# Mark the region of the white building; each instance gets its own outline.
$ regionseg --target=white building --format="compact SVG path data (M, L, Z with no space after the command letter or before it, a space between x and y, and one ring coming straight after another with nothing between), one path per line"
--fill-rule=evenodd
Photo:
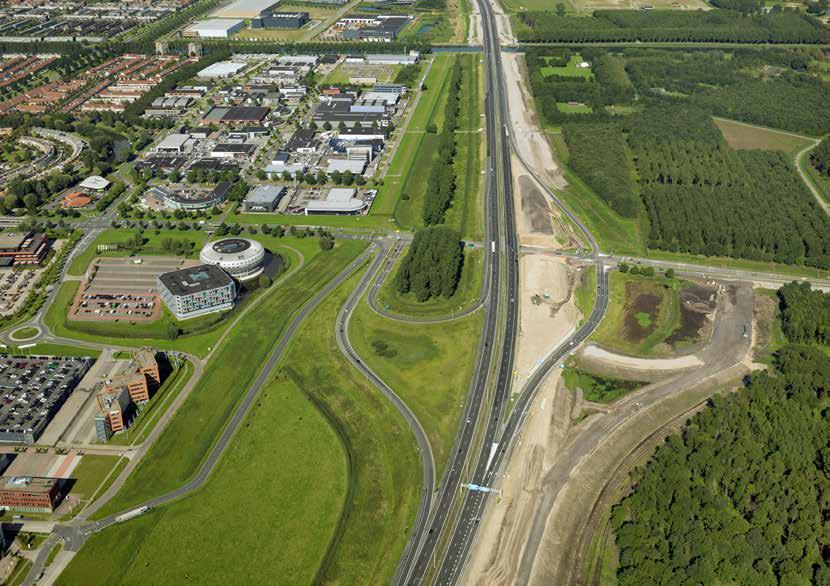
M201 38L228 38L233 34L243 29L245 25L245 21L241 19L226 19L214 18L195 23L189 27L184 32L184 36L195 36Z
M418 63L420 59L420 53L412 51L408 54L367 54L365 57L365 62L369 64L388 65L412 65Z
M217 62L198 72L197 76L201 78L226 78L231 77L246 67L246 63L227 61Z
M326 171L329 175L335 172L344 173L348 171L356 175L362 175L366 168L367 164L367 160L343 159L329 159Z
M311 200L307 202L305 210L305 215L314 214L323 214L346 215L359 213L368 205L362 200L355 197L356 190L349 188L334 188L330 190L325 199L321 200Z

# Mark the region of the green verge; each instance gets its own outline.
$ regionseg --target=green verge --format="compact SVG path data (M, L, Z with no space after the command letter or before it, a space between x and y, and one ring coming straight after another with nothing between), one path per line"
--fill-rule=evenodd
M614 271L610 276L610 294L608 310L599 326L591 338L595 342L610 350L619 352L632 356L656 356L661 354L656 350L680 325L680 305L678 291L687 284L683 281L658 277L647 277ZM634 309L630 305L639 294L655 296L659 301L655 308L643 308L633 316L643 327L654 326L647 336L639 340L631 340L626 337L626 319ZM630 287L634 294L631 299L627 294Z
M96 358L101 355L101 350L79 346L73 346L51 343L38 343L31 347L23 348L11 346L2 350L1 354L20 356L50 356L73 357L91 357Z
M366 243L361 241L338 241L335 248L306 262L302 269L279 286L272 287L260 304L243 316L207 365L201 379L161 436L147 453L116 497L96 513L99 518L123 510L184 484L196 471L249 386L256 376L293 316L326 282L341 271L365 249Z
M454 294L450 298L439 297L420 302L416 300L414 293L399 294L396 290L394 284L394 277L408 250L408 246L400 255L388 277L382 285L377 295L377 302L380 307L393 314L404 316L432 318L448 316L468 308L479 298L483 277L483 265L484 255L488 253L483 249L465 249L462 270L458 285Z
M119 456L88 455L84 455L74 470L71 476L75 481L71 488L71 494L82 494L86 501L93 496L117 464L120 458Z
M434 324L418 324L389 320L372 311L368 304L363 303L355 311L351 319L350 338L360 357L401 397L417 416L429 438L439 478L447 461L458 426L461 412L474 368L479 338L482 330L483 314L479 312L461 319Z
M422 206L418 207L414 200L426 186L425 179L435 153L436 135L427 134L425 131L429 123L436 123L437 115L442 114L440 104L446 100L445 87L454 58L453 56L442 55L436 56L425 81L427 89L421 96L384 178L384 185L379 189L378 200L382 203L377 209L388 209L391 201L393 217L401 227L411 227L420 218ZM404 194L408 196L408 200L401 199ZM377 201L372 208L379 206Z
M22 557L17 563L14 570L5 583L8 586L17 586L23 583L32 564L31 560Z
M596 298L596 265L589 265L581 268L578 274L578 281L574 291L574 301L581 314L579 321L579 325L583 324L591 313L595 304Z

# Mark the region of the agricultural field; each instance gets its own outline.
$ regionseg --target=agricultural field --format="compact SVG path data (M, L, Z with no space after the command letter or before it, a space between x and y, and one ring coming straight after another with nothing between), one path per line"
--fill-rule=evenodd
M694 348L709 335L711 326L707 316L714 310L713 291L708 288L684 281L662 277L648 277L617 272L611 274L611 293L608 312L592 337L593 341L610 350L633 356L666 356Z
M714 119L716 125L722 133L728 145L735 150L744 150L757 149L783 152L790 156L794 156L805 148L815 143L812 139L785 132L720 118Z

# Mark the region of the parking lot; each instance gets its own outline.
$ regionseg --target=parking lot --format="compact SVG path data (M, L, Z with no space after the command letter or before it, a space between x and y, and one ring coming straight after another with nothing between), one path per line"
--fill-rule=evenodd
M70 308L69 320L119 321L123 319L131 321L152 321L161 317L163 308L156 286L156 279L160 274L195 265L197 261L168 257L144 257L140 258L101 258L94 260Z
M0 441L7 442L34 443L89 369L94 361L84 358L28 357L14 357L2 356L0 360Z

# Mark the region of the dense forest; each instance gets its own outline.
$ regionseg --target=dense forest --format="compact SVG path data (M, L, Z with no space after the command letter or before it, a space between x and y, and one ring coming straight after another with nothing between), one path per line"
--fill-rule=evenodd
M616 123L584 124L586 123L563 124L563 131L571 158L571 167L582 179L620 215L634 218L639 213L641 206L627 145L620 124Z
M820 290L813 290L808 282L792 282L779 289L778 294L780 301L782 329L789 341L797 343L813 343L826 344L830 343L830 293L825 293Z
M630 118L629 140L636 163L642 196L647 208L650 224L649 246L679 252L735 257L830 268L830 220L811 195L788 158L781 153L755 150L735 151L729 148L707 112L693 108L677 106L661 106Z
M432 297L450 297L455 292L461 273L463 258L463 252L459 234L452 229L442 226L433 226L417 231L414 239L395 276L395 287L399 293L413 293L418 301L423 302Z
M810 154L810 161L815 168L824 176L830 177L830 140L824 139L819 144Z
M714 396L709 407L692 418L682 434L669 437L643 469L633 473L634 489L612 511L612 524L620 551L618 577L621 586L696 584L794 585L830 583L827 552L830 535L830 427L827 423L830 359L815 347L787 347L779 353L775 373L756 373L747 380L745 389L725 397Z
M541 114L547 123L560 125L569 153L569 165L617 214L635 218L644 207L647 216L648 247L676 252L735 257L830 268L830 222L797 174L791 159L779 152L733 150L711 118L714 114L758 124L819 135L830 132L830 118L825 113L830 91L813 72L815 60L823 58L822 52L812 48L794 49L679 50L629 48L613 51L598 47L531 49L526 53L530 80ZM569 76L560 69L576 57L589 62L594 76ZM560 103L574 101L590 106L592 113L568 114L560 110Z
M558 15L547 11L527 11L516 14L523 26L516 29L517 39L522 42L612 42L616 41L665 42L706 42L818 44L827 42L830 36L822 23L813 17L793 10L776 10L769 14L746 14L736 11L722 9L713 11L639 10L597 10L591 17Z

